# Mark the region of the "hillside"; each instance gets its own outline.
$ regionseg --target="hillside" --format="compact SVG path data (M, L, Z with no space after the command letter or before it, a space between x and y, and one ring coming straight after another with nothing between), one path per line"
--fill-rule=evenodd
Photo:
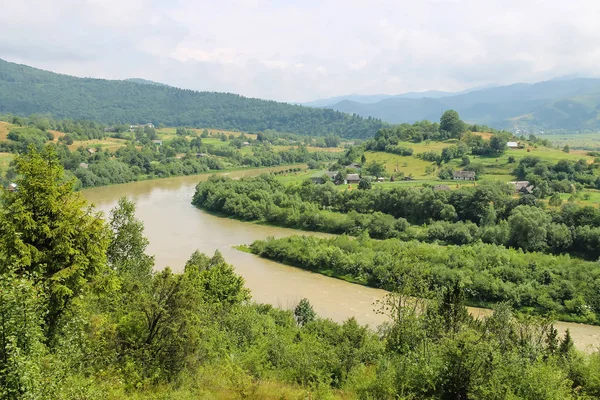
M316 109L276 102L249 98L229 93L200 92L158 85L141 84L137 82L72 77L0 60L0 113L11 113L25 116L35 113L48 113L57 118L76 118L108 123L161 123L170 126L210 127L220 129L253 132L269 129L300 134L323 135L331 133L345 137L362 138L371 136L383 125L381 121L353 116L327 109Z
M472 123L478 123L505 129L525 131L554 130L575 131L600 129L600 79L580 78L576 79L555 80L529 84L518 84L484 89L443 97L433 96L421 98L392 97L368 103L355 96L354 101L346 99L328 106L339 111L377 118L390 123L413 122L425 119L430 120L437 120L443 111L449 109L456 109L464 119Z

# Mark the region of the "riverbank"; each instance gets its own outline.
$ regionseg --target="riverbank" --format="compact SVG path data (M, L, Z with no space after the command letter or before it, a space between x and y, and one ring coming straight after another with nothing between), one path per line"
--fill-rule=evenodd
M119 186L128 185L140 182L150 182L173 179L184 178L195 178L204 176L219 175L226 175L239 172L249 172L248 176L260 175L261 173L276 172L284 171L297 168L306 169L308 164L304 163L295 163L293 164L284 164L276 166L252 168L250 167L243 167L219 170L211 170L195 174L185 175L180 175L165 177L155 177L133 180L128 182L94 186L77 188L77 190L81 192L98 188ZM200 179L201 182L204 179Z
M354 316L360 324L374 328L386 321L386 317L375 312L375 303L384 299L387 292L381 289L370 288L268 260L237 250L233 246L265 239L270 236L278 238L296 235L327 237L332 235L244 222L238 220L211 215L193 206L190 202L198 181L209 178L210 173L197 176L185 176L93 188L82 191L82 195L106 214L117 204L119 198L125 196L136 202L136 215L145 225L144 235L151 241L147 252L155 257L155 270L161 270L168 265L175 271L182 271L186 261L196 249L211 256L217 249L245 280L245 286L251 290L254 301L285 309L294 308L301 298L307 298L321 317L341 322ZM593 346L600 346L600 327L580 324L560 323L556 326L560 334L569 329L578 348L587 351ZM226 173L233 177L250 176L266 172L263 168ZM490 311L480 309L482 314Z

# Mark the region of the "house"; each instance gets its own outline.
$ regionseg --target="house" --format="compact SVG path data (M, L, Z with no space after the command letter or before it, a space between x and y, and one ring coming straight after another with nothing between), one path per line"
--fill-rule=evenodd
M162 140L152 140L152 143L158 145L156 146L161 146L163 142Z
M385 178L383 177L378 177L376 180L376 181L382 183L380 182L385 182Z
M518 142L507 142L507 147L511 149L518 149L519 147L519 146Z
M359 183L361 179L359 175L360 174L348 174L346 177L345 183L348 184Z
M433 188L434 191L449 191L450 189L451 188L447 185L439 184L441 185L435 185Z
M515 190L515 193L528 194L532 194L533 192L534 186L529 183L529 181L516 181L512 182L509 182L509 184L513 185Z
M108 127L104 129L104 132L116 132L117 130L116 128L112 127Z
M204 158L209 156L209 154L205 153L198 153L197 152L196 157L200 158Z
M96 151L95 149L89 148L88 147L87 151L90 155L94 154Z
M328 171L323 175L326 175L328 177L332 180L334 180L338 173L338 171Z
M242 143L244 147L245 146L250 146L250 143L246 141Z
M475 172L471 171L466 171L462 170L464 171L457 171L453 172L453 179L456 180L475 180L475 176L476 176Z
M17 184L15 183L10 183L7 188L7 190L11 192L15 192L17 189Z
M87 163L83 163L83 162L79 164L80 169L81 168L88 169L89 165Z
M347 166L347 168L356 169L354 170L359 170L361 169L361 165L355 162L352 163Z

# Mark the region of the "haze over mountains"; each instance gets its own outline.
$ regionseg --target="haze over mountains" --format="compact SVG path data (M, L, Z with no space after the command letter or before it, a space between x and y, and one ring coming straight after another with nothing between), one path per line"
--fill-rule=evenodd
M353 95L321 100L304 104L311 106L324 106L348 113L354 113L364 117L371 116L390 123L412 123L423 119L436 121L446 109L456 109L463 119L472 123L484 124L497 128L531 131L548 130L563 130L568 131L595 130L600 128L600 79L567 77L533 84L518 83L506 86L494 87L458 93L431 91L419 93L408 93L395 96L387 95Z
M298 105L250 98L228 93L200 92L172 87L161 83L134 78L123 81L72 77L0 60L0 113L27 115L34 113L48 113L58 118L86 119L107 123L162 123L173 126L192 126L255 131L270 129L301 134L323 135L332 133L347 137L365 138L373 135L385 123L411 123L421 120L437 121L445 110L456 109L464 121L520 132L558 131L569 132L600 129L600 79L567 77L533 84L517 84L453 93L440 91L412 92L394 96L385 94L341 96Z

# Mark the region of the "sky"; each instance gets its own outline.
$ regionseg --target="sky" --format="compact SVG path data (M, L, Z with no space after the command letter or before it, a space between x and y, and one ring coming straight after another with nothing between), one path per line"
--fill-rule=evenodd
M566 75L595 76L600 64L600 0L366 0L97 0L18 0L3 5L0 15L0 58L70 75L113 79L144 78L188 89L238 93L246 96L298 102L347 94L395 94L413 91L436 90L457 91L481 86L540 81Z

